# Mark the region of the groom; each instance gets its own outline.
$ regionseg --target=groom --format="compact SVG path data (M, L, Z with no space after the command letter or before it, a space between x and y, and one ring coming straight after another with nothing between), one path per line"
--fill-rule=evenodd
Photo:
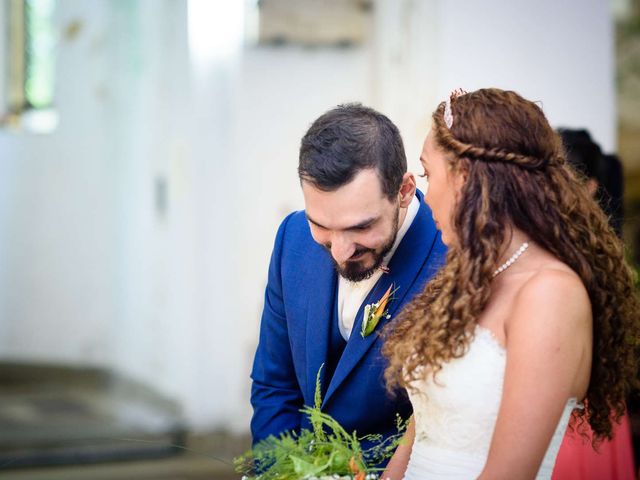
M337 106L316 120L302 139L298 168L306 210L295 212L284 219L277 233L269 270L258 346L253 365L251 402L254 410L251 427L254 443L285 431L311 427L300 411L302 405L313 405L317 374L322 364L321 382L323 399L322 410L335 418L349 433L390 435L395 433L396 412L406 418L412 412L408 401L402 396L392 397L386 393L383 375L387 363L381 354L382 340L379 335L383 328L426 283L444 261L445 250L421 192L417 191L414 176L408 172L403 145L398 129L386 116L358 104ZM365 306L378 302L390 287L395 290L383 316L370 334L362 329Z

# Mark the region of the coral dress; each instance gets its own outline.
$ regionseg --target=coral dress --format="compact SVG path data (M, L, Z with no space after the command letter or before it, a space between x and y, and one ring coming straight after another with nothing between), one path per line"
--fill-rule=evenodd
M596 453L588 440L568 430L560 448L551 480L631 480L635 478L634 462L630 428L629 417L625 414L622 418L620 424L613 424L613 439L600 445Z

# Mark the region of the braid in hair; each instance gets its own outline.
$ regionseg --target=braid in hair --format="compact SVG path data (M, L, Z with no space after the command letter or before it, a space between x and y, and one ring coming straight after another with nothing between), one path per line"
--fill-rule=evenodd
M446 264L385 331L387 338L383 352L390 361L385 376L390 389L397 387L411 388L411 383L425 375L425 369L435 377L444 363L465 354L473 337L478 318L485 308L490 297L493 274L500 258L499 247L508 240L508 226L512 225L575 271L585 285L592 305L593 323L593 354L591 378L586 397L586 409L574 412L572 423L588 421L594 433L594 443L611 436L611 420L622 416L626 398L631 389L638 387L638 342L640 338L640 307L632 273L624 260L623 247L604 214L581 183L581 178L566 162L561 140L549 125L539 107L513 92L491 89L485 89L452 98L450 107L454 121L449 129L443 118L445 103L440 104L433 115L432 133L438 146L448 154L451 169L464 172L466 179L457 200L452 222L457 241L449 249Z

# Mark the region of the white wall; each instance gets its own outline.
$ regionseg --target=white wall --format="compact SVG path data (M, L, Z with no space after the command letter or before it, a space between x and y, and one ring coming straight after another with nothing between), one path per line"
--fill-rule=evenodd
M452 89L460 87L470 90L490 86L514 90L529 99L541 101L545 112L553 127L587 127L606 152L616 149L616 123L614 69L614 26L609 2L604 0L539 1L515 0L487 0L480 2L464 0L441 1L439 44L440 64L439 95L442 99Z
M63 75L57 82L58 106L62 120L55 134L46 136L0 131L1 168L0 187L2 194L0 217L3 301L0 353L4 357L104 363L109 357L109 322L115 315L114 265L116 258L111 246L114 240L114 207L110 190L114 179L107 148L110 140L106 132L104 113L107 100L99 93L109 86L103 82L107 66L100 39L105 39L105 3L75 1L74 13L86 19L81 38L71 43L64 42L57 62ZM64 8L60 20L64 22Z
M0 359L36 360L106 366L149 383L181 403L195 428L224 427L247 429L249 372L257 335L266 271L274 233L281 218L290 210L303 207L296 174L298 140L315 117L338 103L357 100L381 109L401 127L412 169L417 169L417 159L433 107L454 87L506 86L543 101L545 110L555 125L588 126L607 149L614 145L614 111L610 16L603 2L574 0L567 2L464 2L457 0L378 0L370 45L354 49L248 48L235 58L217 58L205 68L194 69L189 57L186 2L143 0L136 2L60 0L57 20L60 33L71 20L81 19L84 25L77 39L60 41L56 101L61 121L56 133L45 136L0 132ZM156 210L154 189L157 178L167 182L168 200L166 212Z

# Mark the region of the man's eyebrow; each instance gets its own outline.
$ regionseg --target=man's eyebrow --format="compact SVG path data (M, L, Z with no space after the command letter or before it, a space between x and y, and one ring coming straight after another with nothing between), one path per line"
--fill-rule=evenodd
M369 226L377 221L380 217L370 217L354 225L347 227L341 230L358 230L363 229ZM309 222L321 228L326 229L328 228L318 222L314 220L306 213L305 214Z
M305 212L306 217L309 222L321 228L326 229L326 227L325 227L321 224L312 219L308 214L308 213Z
M363 229L371 225L376 222L379 218L380 217L371 217L369 218L349 227L345 228L345 230L358 230Z

